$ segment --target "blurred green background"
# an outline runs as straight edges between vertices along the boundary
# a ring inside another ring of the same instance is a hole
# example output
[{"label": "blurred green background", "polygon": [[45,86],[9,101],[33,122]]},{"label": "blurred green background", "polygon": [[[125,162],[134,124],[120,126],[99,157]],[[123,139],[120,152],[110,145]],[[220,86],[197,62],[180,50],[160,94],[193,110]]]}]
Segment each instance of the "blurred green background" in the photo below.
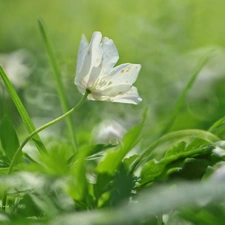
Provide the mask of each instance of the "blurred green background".
[{"label": "blurred green background", "polygon": [[[0,0],[1,17],[0,24],[0,54],[10,54],[21,49],[27,51],[22,63],[29,67],[29,75],[26,79],[26,84],[17,89],[25,105],[37,126],[58,116],[61,112],[53,78],[43,43],[37,24],[37,18],[42,17],[45,22],[57,56],[70,105],[74,106],[81,97],[73,82],[75,74],[77,52],[82,33],[86,35],[89,41],[94,31],[101,31],[103,35],[113,39],[120,55],[119,64],[128,62],[141,64],[142,68],[137,81],[135,85],[144,101],[138,106],[103,102],[88,102],[77,112],[73,114],[74,124],[79,132],[79,142],[85,141],[93,127],[105,119],[113,119],[120,122],[127,129],[140,121],[142,111],[147,105],[149,114],[145,134],[149,137],[159,132],[172,113],[177,99],[193,73],[200,60],[211,48],[215,50],[208,63],[201,72],[194,86],[191,90],[181,110],[172,130],[191,128],[199,128],[206,129],[216,120],[224,115],[225,103],[225,91],[224,87],[225,81],[225,31],[224,27],[225,15],[225,0],[219,0],[125,0],[48,0]],[[24,131],[21,126],[21,122],[15,108],[1,85],[0,114],[7,113],[14,119],[14,123]],[[49,129],[49,134],[67,134],[63,121]]]}]

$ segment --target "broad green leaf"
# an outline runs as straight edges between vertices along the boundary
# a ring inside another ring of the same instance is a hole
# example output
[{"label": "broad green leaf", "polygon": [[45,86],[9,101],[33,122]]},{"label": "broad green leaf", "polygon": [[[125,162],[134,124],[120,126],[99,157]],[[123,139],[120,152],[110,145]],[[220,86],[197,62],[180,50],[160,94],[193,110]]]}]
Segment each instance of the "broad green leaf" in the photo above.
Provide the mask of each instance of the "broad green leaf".
[{"label": "broad green leaf", "polygon": [[195,138],[186,146],[185,151],[190,151],[204,146],[210,144],[208,143],[212,143],[211,142],[205,139],[199,138]]},{"label": "broad green leaf", "polygon": [[74,162],[70,167],[70,172],[73,176],[73,180],[71,180],[71,183],[69,192],[70,194],[75,200],[80,201],[87,195],[88,189],[88,185],[86,175],[86,170],[85,163],[86,157],[90,155],[91,151],[93,150],[92,146],[88,146],[84,147],[77,152],[75,157]]},{"label": "broad green leaf", "polygon": [[166,161],[158,162],[156,160],[152,160],[145,164],[141,172],[141,184],[143,183],[152,181],[157,177],[162,174],[166,166],[169,162],[170,161]]},{"label": "broad green leaf", "polygon": [[[111,145],[97,144],[98,145],[89,146],[90,150],[90,154],[91,153],[87,158],[87,160],[95,160],[100,158],[104,152],[106,150],[111,149],[115,147],[115,145]],[[77,159],[77,155],[78,153],[77,152],[73,154],[67,161],[68,165],[73,164]]]},{"label": "broad green leaf", "polygon": [[178,154],[181,152],[184,152],[185,150],[186,144],[183,140],[182,142],[178,143],[178,145],[167,151],[165,157],[167,157]]},{"label": "broad green leaf", "polygon": [[142,130],[144,126],[144,123],[146,119],[146,109],[143,114],[143,120],[141,124],[129,130],[125,135],[122,141],[122,144],[116,148],[108,151],[105,156],[99,164],[97,168],[97,171],[100,173],[107,173],[112,174],[114,173],[116,168],[119,166],[122,161],[122,160],[126,155],[140,140],[140,135]]},{"label": "broad green leaf", "polygon": [[[164,168],[166,168],[169,164],[179,161],[177,160],[181,160],[181,162],[187,158],[192,158],[200,156],[208,155],[212,153],[212,150],[215,148],[211,145],[208,146],[190,151],[177,152],[177,153],[166,157],[158,162],[156,162],[153,160],[148,161],[143,167],[141,171],[141,179],[140,184],[144,184],[150,182],[151,182],[158,177],[163,173],[164,173]],[[171,169],[171,167],[168,167],[168,169]],[[175,167],[177,166],[176,164]]]},{"label": "broad green leaf", "polygon": [[179,174],[179,177],[181,177],[187,180],[192,180],[201,179],[202,177],[205,173],[207,169],[208,165],[210,165],[210,161],[209,161],[206,156],[205,159],[197,158],[186,158],[184,161],[182,169]]},{"label": "broad green leaf", "polygon": [[110,175],[106,173],[99,173],[97,176],[96,183],[94,185],[94,194],[96,199],[99,199],[103,193],[108,192],[110,190],[111,186],[110,182],[113,180],[113,176]]},{"label": "broad green leaf", "polygon": [[[3,70],[1,66],[0,67],[0,75],[8,91],[8,92],[12,99],[27,129],[29,133],[32,133],[35,129],[35,127],[29,115],[20,99],[13,86],[9,80],[7,76]],[[37,133],[33,138],[34,143],[39,151],[41,154],[41,152],[45,152],[47,151],[39,135]]]},{"label": "broad green leaf", "polygon": [[97,171],[100,173],[107,173],[112,174],[116,171],[115,170],[120,163],[122,159],[125,155],[125,154],[122,150],[122,148],[118,148],[110,150],[109,150],[100,162],[97,167]]},{"label": "broad green leaf", "polygon": [[157,147],[161,145],[166,144],[169,146],[176,144],[179,141],[186,140],[186,141],[194,138],[198,138],[202,139],[207,142],[212,143],[222,140],[215,135],[207,131],[195,129],[190,129],[188,130],[184,130],[172,132],[167,134],[163,136],[157,140],[152,144],[145,150],[140,155],[135,161],[132,166],[132,171],[134,171],[138,166],[140,164],[147,158],[148,158]]},{"label": "broad green leaf", "polygon": [[[5,154],[8,158],[11,161],[16,151],[19,146],[19,141],[15,130],[8,116],[3,116],[3,117],[0,122],[0,136],[1,144],[5,153]],[[21,158],[22,154],[18,158],[18,159]]]},{"label": "broad green leaf", "polygon": [[112,183],[112,189],[110,192],[110,206],[114,206],[119,204],[123,199],[123,201],[127,201],[128,204],[129,202],[129,197],[131,197],[131,193],[134,188],[135,183],[136,179],[132,174],[129,174],[125,167],[123,163],[118,167],[116,172]]}]

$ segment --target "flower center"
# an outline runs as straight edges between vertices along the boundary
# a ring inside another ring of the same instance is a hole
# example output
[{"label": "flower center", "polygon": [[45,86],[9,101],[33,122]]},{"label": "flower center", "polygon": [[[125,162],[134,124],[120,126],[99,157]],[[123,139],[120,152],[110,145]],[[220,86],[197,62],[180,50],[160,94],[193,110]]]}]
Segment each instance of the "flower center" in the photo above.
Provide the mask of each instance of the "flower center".
[{"label": "flower center", "polygon": [[98,92],[104,90],[112,84],[112,81],[108,81],[104,79],[97,79],[91,87],[89,88],[91,92]]}]

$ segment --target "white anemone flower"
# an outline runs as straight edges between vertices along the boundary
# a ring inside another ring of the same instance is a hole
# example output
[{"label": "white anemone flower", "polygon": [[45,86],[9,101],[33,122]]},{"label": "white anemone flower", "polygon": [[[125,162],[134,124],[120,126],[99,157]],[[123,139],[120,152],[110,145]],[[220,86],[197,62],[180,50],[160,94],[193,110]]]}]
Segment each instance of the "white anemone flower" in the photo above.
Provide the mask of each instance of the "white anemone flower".
[{"label": "white anemone flower", "polygon": [[82,37],[79,48],[77,64],[75,82],[79,90],[83,95],[88,89],[90,92],[87,99],[91,100],[95,100],[115,102],[137,104],[143,100],[140,98],[136,87],[132,86],[136,80],[139,72],[141,68],[141,65],[128,63],[124,64],[114,67],[117,62],[119,58],[117,49],[112,40],[106,37],[102,38],[102,34],[99,32],[94,32],[92,36],[91,42],[89,44],[84,34]]}]

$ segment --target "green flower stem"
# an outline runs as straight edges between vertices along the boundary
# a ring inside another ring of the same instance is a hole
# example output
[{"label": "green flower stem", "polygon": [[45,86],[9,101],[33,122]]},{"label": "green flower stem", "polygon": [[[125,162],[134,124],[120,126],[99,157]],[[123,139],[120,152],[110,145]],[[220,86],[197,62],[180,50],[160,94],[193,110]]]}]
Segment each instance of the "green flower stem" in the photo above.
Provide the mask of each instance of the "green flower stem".
[{"label": "green flower stem", "polygon": [[35,135],[46,128],[56,123],[65,118],[72,113],[78,109],[83,104],[87,97],[90,92],[87,89],[86,92],[82,98],[75,107],[74,107],[70,110],[64,114],[53,120],[45,124],[34,131],[21,143],[20,147],[19,147],[14,155],[13,159],[12,159],[8,173],[9,174],[11,173],[15,162],[17,158],[17,157],[22,149],[29,140]]},{"label": "green flower stem", "polygon": [[[30,139],[38,133],[48,127],[56,123],[65,118],[72,113],[78,109],[85,101],[87,97],[90,92],[91,91],[87,90],[86,91],[84,95],[81,100],[77,103],[77,105],[67,112],[59,117],[45,124],[34,131],[23,141],[15,153],[10,164],[9,170],[8,171],[8,175],[11,174],[12,171],[15,163],[18,156],[22,150],[23,148]],[[3,211],[5,210],[7,198],[7,193],[5,193],[5,194],[2,201],[2,207]]]},{"label": "green flower stem", "polygon": [[157,216],[157,225],[164,225],[162,215],[163,214]]}]

